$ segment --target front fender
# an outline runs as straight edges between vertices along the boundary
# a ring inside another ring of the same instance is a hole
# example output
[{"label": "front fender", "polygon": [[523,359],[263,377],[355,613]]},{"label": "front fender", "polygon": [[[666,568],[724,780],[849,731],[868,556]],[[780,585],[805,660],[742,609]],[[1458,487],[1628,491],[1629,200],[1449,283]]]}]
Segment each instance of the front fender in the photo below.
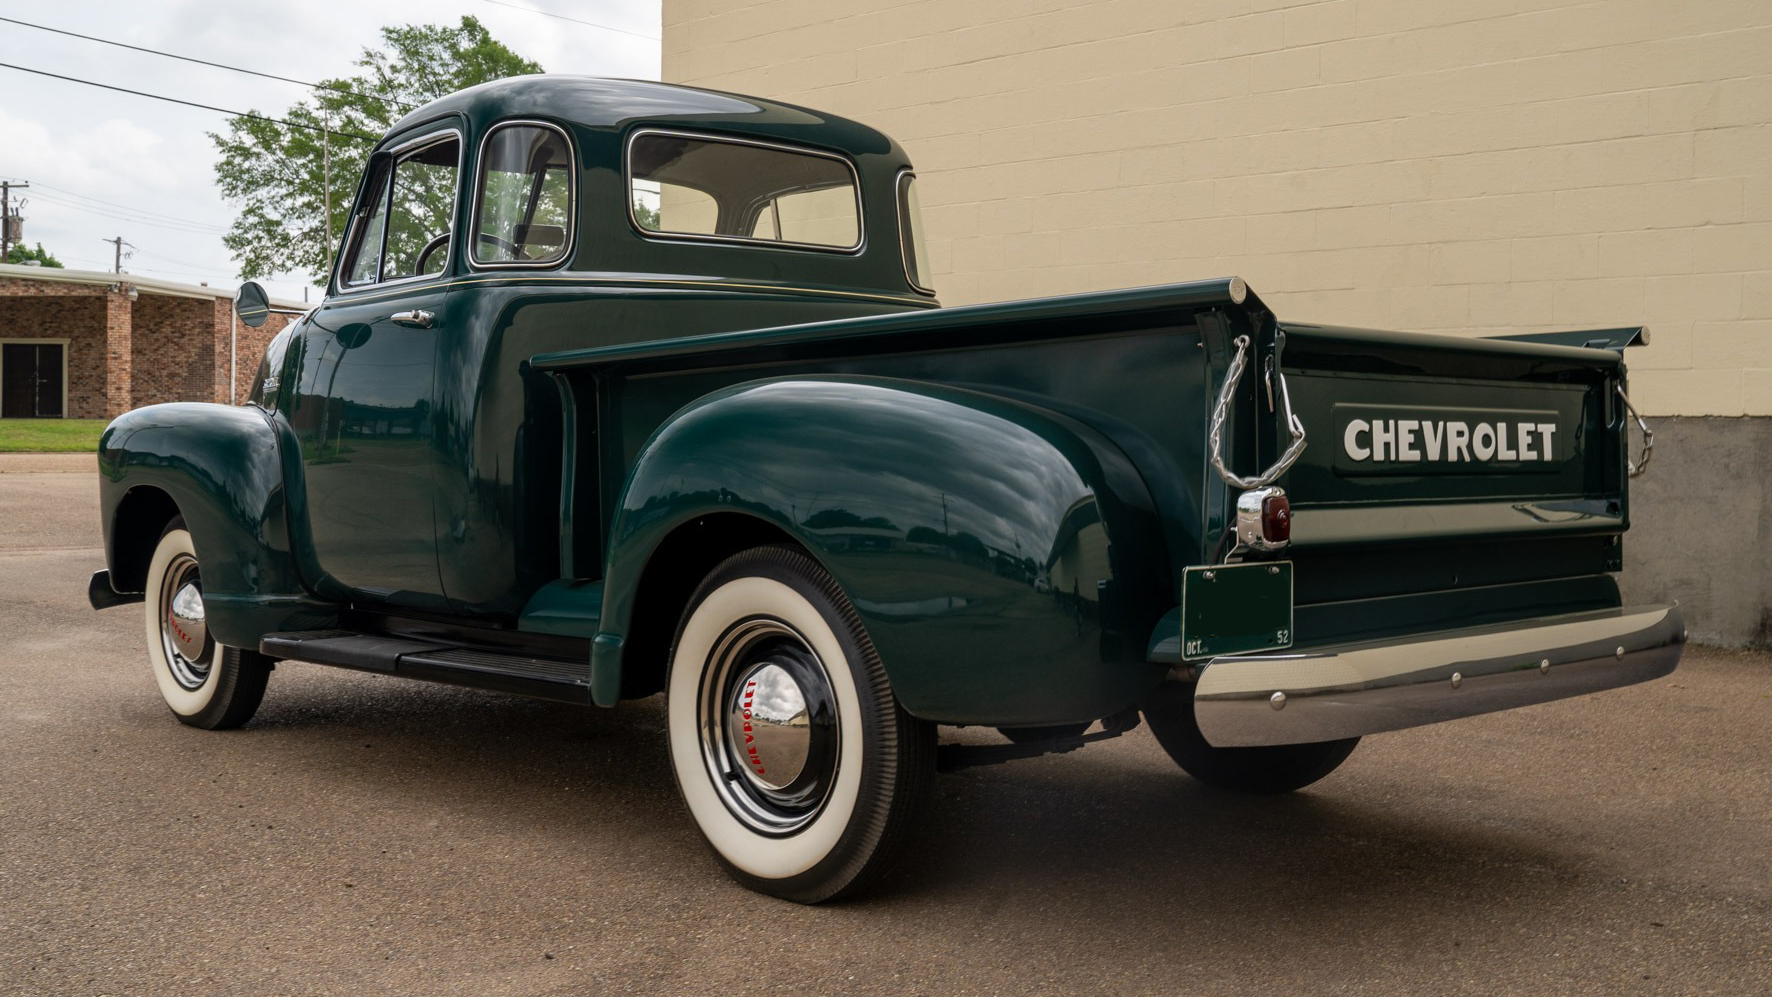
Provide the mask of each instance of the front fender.
[{"label": "front fender", "polygon": [[265,412],[254,406],[228,406],[204,403],[170,403],[133,410],[114,420],[101,437],[99,455],[101,513],[107,562],[118,591],[141,591],[147,561],[167,517],[145,514],[168,499],[187,523],[201,567],[207,623],[217,641],[234,647],[256,648],[261,635],[274,630],[336,626],[336,610],[305,592],[291,556],[286,518],[286,499],[276,434]]},{"label": "front fender", "polygon": [[1034,404],[944,385],[882,378],[820,377],[752,382],[712,394],[679,412],[648,442],[629,477],[612,525],[594,682],[604,700],[620,687],[617,649],[634,611],[634,593],[651,552],[676,528],[710,514],[742,513],[766,521],[798,540],[838,580],[867,627],[901,702],[913,715],[944,723],[1039,724],[1092,720],[1130,705],[1161,680],[1162,669],[1144,661],[1144,643],[1172,587],[1156,514],[1142,482],[1122,453],[1093,429]]}]

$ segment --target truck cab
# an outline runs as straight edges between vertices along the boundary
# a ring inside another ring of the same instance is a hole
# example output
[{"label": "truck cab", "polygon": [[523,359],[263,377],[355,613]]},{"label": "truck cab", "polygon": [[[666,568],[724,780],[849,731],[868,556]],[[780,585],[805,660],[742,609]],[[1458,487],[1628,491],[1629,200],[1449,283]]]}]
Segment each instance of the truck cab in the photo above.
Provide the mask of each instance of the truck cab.
[{"label": "truck cab", "polygon": [[914,173],[895,142],[860,125],[754,99],[639,83],[549,78],[501,80],[441,100],[400,121],[370,156],[326,301],[278,344],[277,390],[258,398],[294,435],[310,510],[304,548],[312,551],[311,572],[336,598],[509,622],[544,583],[557,578],[560,397],[549,379],[524,368],[529,357],[565,350],[934,307],[934,298],[914,285]]}]

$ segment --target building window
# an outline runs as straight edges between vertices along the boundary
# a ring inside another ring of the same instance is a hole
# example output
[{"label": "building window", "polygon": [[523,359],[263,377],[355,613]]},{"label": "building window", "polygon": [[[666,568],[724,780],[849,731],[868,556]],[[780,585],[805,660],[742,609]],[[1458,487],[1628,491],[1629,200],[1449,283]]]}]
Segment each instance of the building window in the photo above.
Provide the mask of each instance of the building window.
[{"label": "building window", "polygon": [[636,226],[648,234],[845,251],[859,249],[863,229],[856,171],[840,156],[758,142],[644,130],[630,141],[628,165],[631,216]]},{"label": "building window", "polygon": [[571,151],[566,135],[554,126],[526,122],[501,125],[489,134],[482,148],[474,228],[473,262],[482,264],[552,265],[566,259],[573,222],[574,182]]},{"label": "building window", "polygon": [[354,220],[343,273],[345,286],[355,286],[435,275],[446,270],[461,152],[459,137],[452,133],[379,159],[372,167],[372,177]]}]

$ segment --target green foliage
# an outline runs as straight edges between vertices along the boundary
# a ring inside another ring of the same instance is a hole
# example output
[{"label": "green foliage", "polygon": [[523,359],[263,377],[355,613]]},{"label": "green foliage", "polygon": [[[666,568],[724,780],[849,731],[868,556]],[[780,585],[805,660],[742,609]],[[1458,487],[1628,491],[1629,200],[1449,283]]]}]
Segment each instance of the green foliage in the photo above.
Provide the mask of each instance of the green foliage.
[{"label": "green foliage", "polygon": [[[382,48],[365,50],[356,63],[361,72],[351,78],[324,80],[323,85],[350,93],[322,90],[277,116],[303,128],[248,118],[232,118],[227,135],[210,134],[219,152],[216,170],[218,188],[239,205],[239,213],[223,242],[241,264],[241,277],[249,279],[299,271],[324,282],[372,141],[341,133],[379,137],[408,112],[412,107],[477,84],[511,76],[542,72],[542,67],[495,41],[475,17],[463,16],[458,26],[418,25],[382,28]],[[330,127],[331,238],[325,216],[325,129]]]},{"label": "green foliage", "polygon": [[633,205],[635,219],[641,227],[649,230],[656,231],[660,229],[660,219],[659,212],[656,208],[650,207],[636,198]]},{"label": "green foliage", "polygon": [[64,264],[44,249],[40,241],[33,249],[25,247],[22,243],[12,246],[8,252],[4,262],[11,264],[21,264],[33,260],[48,268],[64,268]]}]

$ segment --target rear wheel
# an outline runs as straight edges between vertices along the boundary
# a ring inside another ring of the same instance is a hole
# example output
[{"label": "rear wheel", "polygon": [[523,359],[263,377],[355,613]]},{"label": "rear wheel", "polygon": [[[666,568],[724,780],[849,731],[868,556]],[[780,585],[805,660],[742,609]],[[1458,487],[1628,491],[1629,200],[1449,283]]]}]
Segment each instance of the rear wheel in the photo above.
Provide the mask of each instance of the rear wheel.
[{"label": "rear wheel", "polygon": [[673,648],[667,685],[668,738],[673,770],[687,807],[720,862],[740,881],[761,892],[807,904],[829,900],[864,886],[886,869],[922,812],[934,774],[934,727],[907,714],[891,692],[883,667],[855,612],[833,579],[805,554],[788,547],[762,547],[736,554],[713,570],[689,602]]},{"label": "rear wheel", "polygon": [[205,729],[237,728],[251,719],[262,699],[273,661],[257,652],[217,644],[209,634],[203,600],[202,576],[191,537],[181,517],[174,519],[164,530],[151,559],[146,579],[145,618],[146,641],[150,666],[165,703],[181,723]]},{"label": "rear wheel", "polygon": [[1254,794],[1274,794],[1294,791],[1324,778],[1343,763],[1359,743],[1359,738],[1291,745],[1244,747],[1216,747],[1208,743],[1199,731],[1193,708],[1193,686],[1168,686],[1156,693],[1141,711],[1158,742],[1181,768],[1200,782],[1221,790]]}]

